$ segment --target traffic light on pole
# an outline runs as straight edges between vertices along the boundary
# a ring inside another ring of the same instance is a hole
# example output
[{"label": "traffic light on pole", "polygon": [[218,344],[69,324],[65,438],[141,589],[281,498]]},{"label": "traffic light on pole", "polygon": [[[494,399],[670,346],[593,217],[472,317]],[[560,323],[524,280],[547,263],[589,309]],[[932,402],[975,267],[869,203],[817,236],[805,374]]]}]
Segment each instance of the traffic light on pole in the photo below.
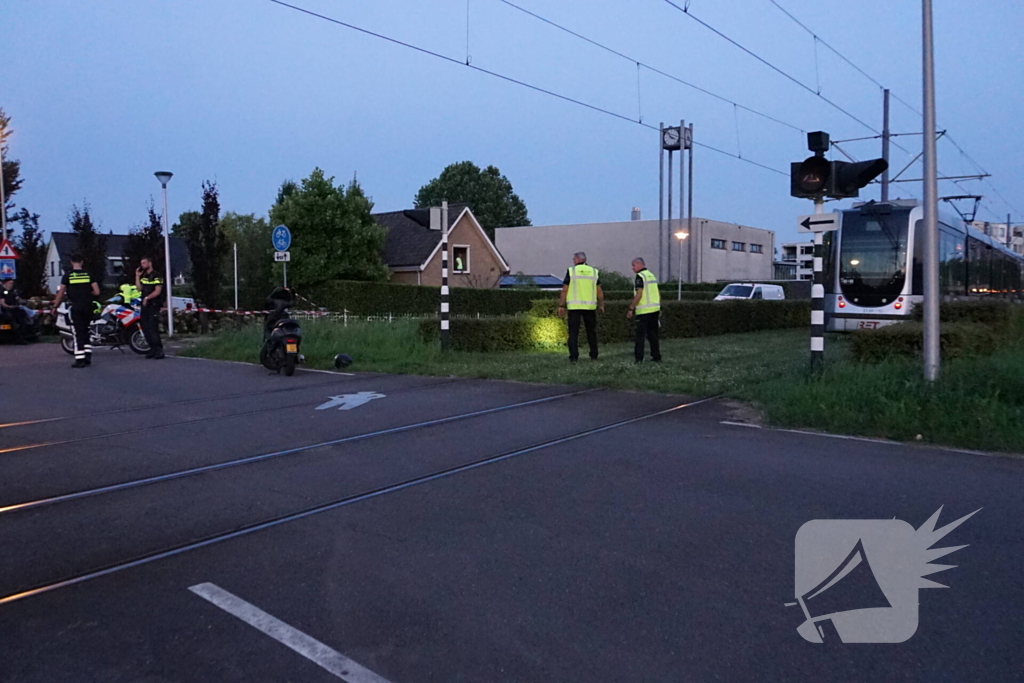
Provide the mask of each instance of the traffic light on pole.
[{"label": "traffic light on pole", "polygon": [[883,158],[860,162],[829,161],[823,156],[830,146],[829,134],[822,132],[808,133],[808,148],[815,154],[803,161],[791,164],[791,196],[818,200],[827,197],[838,199],[859,196],[859,189],[864,187],[881,174],[888,168],[888,164]]},{"label": "traffic light on pole", "polygon": [[826,195],[832,170],[831,163],[823,156],[830,146],[829,133],[819,132],[808,133],[808,148],[815,154],[803,161],[791,164],[791,196],[803,198],[819,199]]}]

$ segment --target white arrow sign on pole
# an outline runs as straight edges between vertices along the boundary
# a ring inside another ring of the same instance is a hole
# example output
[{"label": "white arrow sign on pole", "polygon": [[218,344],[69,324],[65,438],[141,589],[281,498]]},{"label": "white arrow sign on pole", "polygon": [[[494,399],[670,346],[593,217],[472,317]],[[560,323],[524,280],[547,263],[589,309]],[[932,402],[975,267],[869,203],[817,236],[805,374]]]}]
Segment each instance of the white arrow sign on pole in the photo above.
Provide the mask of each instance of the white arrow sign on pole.
[{"label": "white arrow sign on pole", "polygon": [[316,410],[325,410],[335,408],[342,410],[350,410],[365,404],[375,399],[385,398],[386,395],[371,391],[365,391],[354,394],[348,394],[328,397],[330,400],[317,407]]},{"label": "white arrow sign on pole", "polygon": [[839,219],[839,214],[835,212],[831,213],[826,213],[810,215],[803,215],[798,217],[798,224],[797,228],[798,232],[819,232],[830,231],[838,229]]}]

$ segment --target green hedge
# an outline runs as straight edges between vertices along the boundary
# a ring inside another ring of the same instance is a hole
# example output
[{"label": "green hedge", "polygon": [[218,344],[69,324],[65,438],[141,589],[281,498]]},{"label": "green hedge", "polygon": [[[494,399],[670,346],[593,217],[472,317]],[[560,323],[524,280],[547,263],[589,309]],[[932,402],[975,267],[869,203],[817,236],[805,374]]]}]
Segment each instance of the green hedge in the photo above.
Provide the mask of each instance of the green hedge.
[{"label": "green hedge", "polygon": [[[663,302],[661,338],[678,338],[712,336],[722,334],[805,326],[809,325],[810,307],[807,301],[738,301],[716,302]],[[524,316],[471,320],[459,319],[451,321],[453,349],[474,351],[500,351],[562,347],[568,338],[566,321],[555,317],[556,301],[536,301],[530,315]],[[606,303],[606,312],[598,315],[598,336],[601,343],[627,342],[634,340],[634,322],[626,318],[628,301],[611,301]],[[437,321],[421,321],[420,334],[428,340],[436,340],[439,334]]]},{"label": "green hedge", "polygon": [[[1003,300],[985,300],[981,301],[949,301],[940,303],[939,312],[942,323],[978,323],[992,325],[1001,329],[1008,329],[1014,314],[1019,305]],[[912,311],[912,320],[919,322],[923,321],[923,305],[916,305]]]},{"label": "green hedge", "polygon": [[[921,356],[923,352],[923,323],[909,322],[884,327],[877,330],[854,332],[851,337],[850,353],[854,360],[864,362],[876,362],[895,357]],[[974,322],[943,323],[940,333],[940,353],[943,358],[989,355],[1003,347],[1004,334],[994,325]]]},{"label": "green hedge", "polygon": [[[689,291],[683,290],[682,295],[682,301],[709,301],[713,300],[720,290],[712,291]],[[621,300],[631,300],[635,293],[631,290],[605,290],[603,293],[606,301]],[[664,286],[660,289],[663,302],[673,301],[677,300],[677,290],[673,289],[669,292]]]},{"label": "green hedge", "polygon": [[[340,312],[346,310],[353,314],[367,315],[387,313],[421,315],[430,315],[438,313],[440,300],[440,289],[436,287],[398,284],[343,281],[332,281],[301,292],[306,298],[327,309]],[[559,292],[532,290],[515,290],[451,288],[451,312],[457,315],[486,315],[491,316],[512,315],[527,312],[535,299],[557,298]]]}]

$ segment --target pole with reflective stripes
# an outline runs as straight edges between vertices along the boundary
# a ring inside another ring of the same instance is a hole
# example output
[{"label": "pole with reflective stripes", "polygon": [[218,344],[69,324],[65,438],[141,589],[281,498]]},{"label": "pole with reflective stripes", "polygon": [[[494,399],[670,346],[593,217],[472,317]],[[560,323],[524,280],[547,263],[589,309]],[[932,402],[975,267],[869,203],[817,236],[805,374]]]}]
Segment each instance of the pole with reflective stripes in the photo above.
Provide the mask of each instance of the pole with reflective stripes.
[{"label": "pole with reflective stripes", "polygon": [[448,228],[448,201],[442,201],[441,211],[442,251],[442,264],[440,318],[440,334],[442,351],[448,351],[450,347],[450,319],[448,271],[449,265]]},{"label": "pole with reflective stripes", "polygon": [[[817,230],[814,234],[813,267],[813,274],[811,298],[811,337],[810,341],[812,373],[820,372],[824,359],[824,334],[825,330],[824,311],[823,260],[823,232]],[[823,213],[824,200],[820,198],[815,200],[815,214]]]}]

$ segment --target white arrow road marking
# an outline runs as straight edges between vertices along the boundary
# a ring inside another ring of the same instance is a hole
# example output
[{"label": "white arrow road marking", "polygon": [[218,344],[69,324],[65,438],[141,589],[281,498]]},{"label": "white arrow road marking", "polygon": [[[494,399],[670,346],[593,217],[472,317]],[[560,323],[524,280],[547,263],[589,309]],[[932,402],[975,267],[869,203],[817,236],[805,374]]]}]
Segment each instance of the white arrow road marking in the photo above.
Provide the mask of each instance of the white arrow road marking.
[{"label": "white arrow road marking", "polygon": [[316,410],[326,410],[337,407],[340,410],[348,410],[365,404],[372,400],[386,397],[386,395],[371,391],[365,391],[354,394],[347,394],[328,397],[331,399],[317,407]]},{"label": "white arrow road marking", "polygon": [[283,644],[348,683],[389,683],[388,681],[324,644],[281,621],[266,612],[211,583],[204,583],[191,586],[189,590]]}]

